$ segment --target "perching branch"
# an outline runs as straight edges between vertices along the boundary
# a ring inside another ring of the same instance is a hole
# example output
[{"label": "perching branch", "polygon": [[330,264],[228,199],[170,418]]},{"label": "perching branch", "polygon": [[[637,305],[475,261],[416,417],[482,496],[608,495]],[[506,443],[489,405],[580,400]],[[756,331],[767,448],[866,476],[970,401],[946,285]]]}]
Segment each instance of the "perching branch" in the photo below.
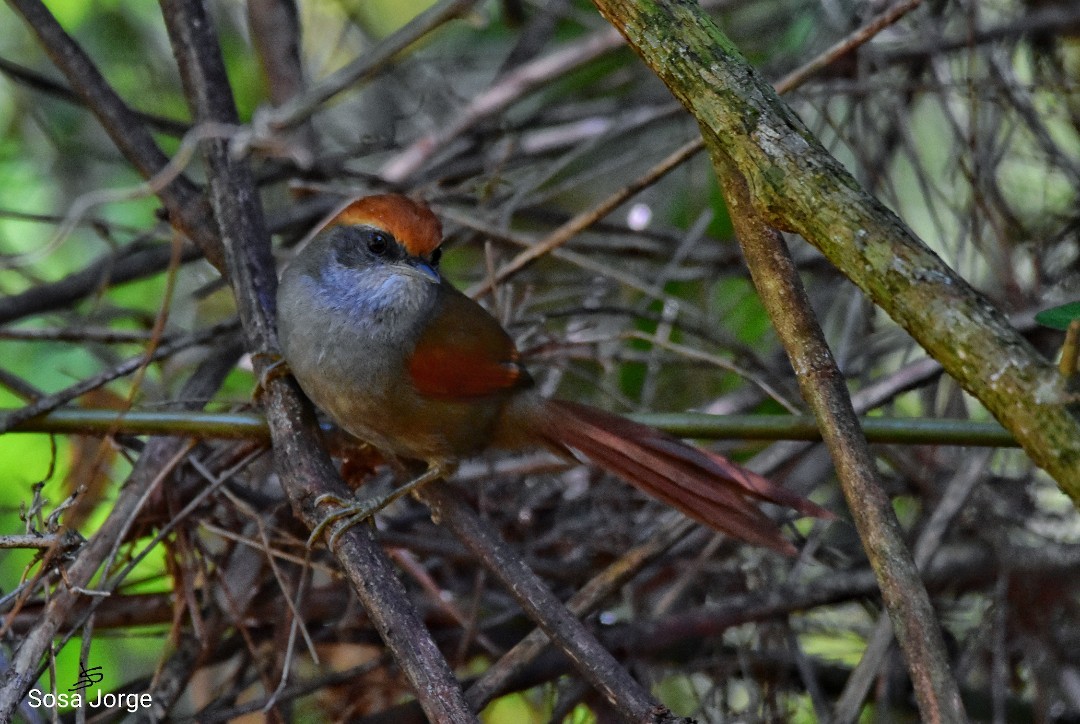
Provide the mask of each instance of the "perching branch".
[{"label": "perching branch", "polygon": [[[372,621],[410,681],[417,698],[432,721],[475,722],[452,671],[417,614],[393,568],[367,528],[356,526],[345,534],[335,552]],[[224,139],[205,139],[203,149],[208,171],[211,201],[225,250],[226,260],[249,350],[257,357],[257,373],[267,372],[267,357],[276,350],[274,293],[276,278],[266,225],[251,170],[246,162],[231,155]],[[264,396],[279,475],[293,505],[310,527],[320,522],[315,500],[322,494],[348,495],[319,440],[311,411],[294,384],[285,378],[267,379]],[[237,114],[215,30],[200,0],[162,0],[162,9],[190,105],[199,122],[236,124]]]}]

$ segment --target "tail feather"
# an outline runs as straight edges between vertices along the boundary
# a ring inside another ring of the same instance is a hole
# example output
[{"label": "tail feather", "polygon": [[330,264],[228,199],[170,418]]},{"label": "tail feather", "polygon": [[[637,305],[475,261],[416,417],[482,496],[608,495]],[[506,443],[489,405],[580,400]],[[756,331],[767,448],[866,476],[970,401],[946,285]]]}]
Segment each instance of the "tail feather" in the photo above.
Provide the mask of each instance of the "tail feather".
[{"label": "tail feather", "polygon": [[560,400],[546,401],[536,433],[553,449],[566,453],[577,451],[596,464],[694,519],[728,535],[791,555],[796,549],[781,534],[776,525],[747,498],[752,498],[790,507],[803,514],[827,518],[833,516],[828,511],[757,474],[738,466],[719,455],[696,448],[655,429],[591,407]]},{"label": "tail feather", "polygon": [[626,480],[653,497],[681,511],[690,517],[719,531],[751,543],[767,546],[787,554],[795,553],[794,547],[780,536],[773,523],[758,510],[750,506],[727,506],[701,495],[700,491],[685,485],[673,487],[671,479],[625,458],[617,459],[610,456],[604,448],[590,448],[586,443],[582,452],[596,464]]}]

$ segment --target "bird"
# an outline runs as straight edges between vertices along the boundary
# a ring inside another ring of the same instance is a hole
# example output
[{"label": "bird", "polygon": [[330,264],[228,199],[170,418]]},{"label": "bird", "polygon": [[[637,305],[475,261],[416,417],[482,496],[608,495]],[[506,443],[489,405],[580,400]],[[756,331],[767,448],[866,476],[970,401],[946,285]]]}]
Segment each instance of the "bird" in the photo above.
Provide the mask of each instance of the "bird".
[{"label": "bird", "polygon": [[425,203],[400,194],[374,194],[351,200],[320,226],[283,269],[277,293],[278,333],[283,360],[305,394],[344,431],[370,445],[391,461],[419,461],[425,471],[380,501],[352,502],[331,497],[336,509],[311,532],[313,542],[330,522],[350,519],[329,538],[331,547],[338,533],[409,491],[452,475],[461,461],[495,448],[514,451],[545,448],[571,460],[582,458],[701,523],[734,538],[791,555],[797,550],[754,501],[764,501],[793,509],[802,515],[829,518],[829,511],[722,456],[616,414],[574,401],[543,397],[509,334],[483,306],[454,287],[439,270],[443,238],[441,221]]}]

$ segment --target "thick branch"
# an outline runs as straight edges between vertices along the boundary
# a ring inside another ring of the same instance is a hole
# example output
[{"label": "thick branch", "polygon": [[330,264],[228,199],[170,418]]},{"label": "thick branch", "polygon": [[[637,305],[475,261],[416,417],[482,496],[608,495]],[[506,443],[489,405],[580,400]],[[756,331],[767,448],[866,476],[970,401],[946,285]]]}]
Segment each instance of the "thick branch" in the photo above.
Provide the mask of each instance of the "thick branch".
[{"label": "thick branch", "polygon": [[863,190],[841,164],[829,154],[695,3],[684,0],[593,0],[599,8],[700,123],[706,136],[729,158],[748,183],[753,204],[764,221],[778,229],[800,233],[914,337],[968,391],[978,398],[1017,439],[1036,464],[1046,469],[1075,503],[1080,501],[1080,422],[1067,410],[1064,380],[1009,324],[1004,316],[942,261],[883,204]]}]

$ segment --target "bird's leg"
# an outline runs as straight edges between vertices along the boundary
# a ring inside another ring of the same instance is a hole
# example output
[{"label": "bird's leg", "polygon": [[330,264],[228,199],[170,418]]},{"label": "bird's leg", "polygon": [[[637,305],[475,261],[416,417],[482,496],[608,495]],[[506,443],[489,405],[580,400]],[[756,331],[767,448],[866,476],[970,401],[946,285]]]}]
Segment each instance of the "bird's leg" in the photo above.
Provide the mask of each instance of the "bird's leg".
[{"label": "bird's leg", "polygon": [[329,514],[315,526],[308,540],[308,548],[313,547],[318,539],[329,526],[345,518],[345,522],[332,531],[327,545],[332,549],[342,534],[351,527],[369,518],[379,511],[406,495],[429,483],[452,474],[453,470],[450,466],[439,463],[432,463],[425,472],[384,495],[361,501],[349,501],[332,494],[322,494],[315,499],[315,507],[324,502],[331,502],[340,507]]}]

